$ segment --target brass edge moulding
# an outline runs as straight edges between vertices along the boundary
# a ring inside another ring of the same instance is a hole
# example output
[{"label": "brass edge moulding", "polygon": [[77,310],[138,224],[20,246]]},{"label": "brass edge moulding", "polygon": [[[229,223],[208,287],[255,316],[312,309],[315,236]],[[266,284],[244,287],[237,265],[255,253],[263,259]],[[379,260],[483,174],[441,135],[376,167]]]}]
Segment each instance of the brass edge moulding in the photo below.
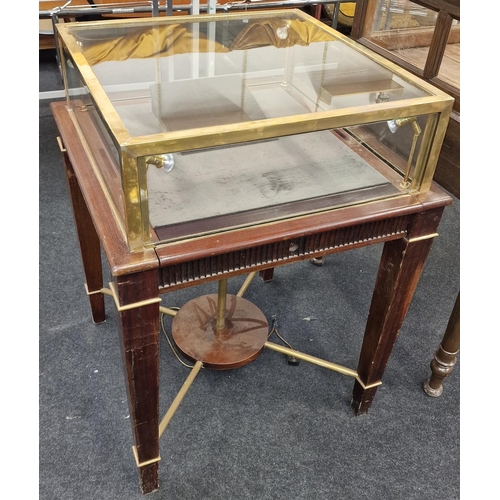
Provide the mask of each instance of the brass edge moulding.
[{"label": "brass edge moulding", "polygon": [[63,144],[62,140],[60,136],[57,136],[56,139],[61,153],[66,153],[67,151]]},{"label": "brass edge moulding", "polygon": [[56,42],[57,50],[56,54],[59,59],[59,67],[61,72],[66,104],[69,100],[69,94],[68,89],[69,89],[66,69],[65,52],[63,45],[63,36],[58,27],[61,24],[56,24],[56,29],[54,35]]},{"label": "brass edge moulding", "polygon": [[144,242],[150,242],[149,225],[149,219],[147,201],[147,183],[146,179],[147,171],[144,157],[137,159],[133,156],[122,150],[121,154],[122,172],[122,183],[125,200],[125,214],[127,229],[127,239],[129,247],[132,252],[142,250]]},{"label": "brass edge moulding", "polygon": [[392,103],[381,103],[377,105],[370,105],[317,112],[310,116],[296,115],[244,122],[232,126],[229,131],[226,125],[209,126],[183,131],[176,131],[146,136],[129,137],[127,141],[121,144],[122,149],[134,156],[142,156],[193,150],[216,146],[221,146],[243,142],[250,142],[301,133],[306,133],[385,121],[395,118],[406,118],[443,112],[443,100],[435,96],[429,96],[410,99],[404,101]]},{"label": "brass edge moulding", "polygon": [[[341,229],[349,225],[349,221],[334,227],[329,223],[322,223],[316,226],[312,225],[311,221],[319,215],[338,213],[339,210],[348,208],[353,205],[348,204],[337,206],[333,208],[311,213],[302,214],[294,216],[294,220],[303,222],[303,226],[295,232],[286,236],[286,239],[303,237],[321,233],[325,231],[329,231]],[[166,264],[170,265],[179,263],[177,246],[181,245],[204,238],[213,238],[218,236],[211,233],[202,233],[204,234],[194,235],[178,240],[173,240],[169,241],[163,240],[153,243],[154,249],[174,249],[169,255],[161,258]],[[259,223],[255,226],[242,226],[233,227],[224,232],[224,234],[234,234],[250,230],[256,227],[267,229],[271,228],[276,236],[272,239],[267,241],[267,243],[276,243],[282,241],[283,237],[278,231],[281,226],[286,223],[286,219],[280,219],[271,221]],[[404,238],[408,230],[404,230],[394,233],[379,235],[371,239],[375,240]],[[259,244],[260,240],[259,237],[251,240],[247,240],[244,248],[250,248],[255,244]],[[406,199],[409,197],[405,192],[391,197],[392,200]],[[363,202],[363,206],[379,204],[381,200],[376,199]],[[212,255],[219,255],[225,253],[225,251],[217,252],[212,248]],[[375,222],[377,218],[366,220],[365,222]],[[323,248],[316,251],[321,252],[328,250],[328,248]],[[170,256],[174,254],[177,256],[172,259]]]},{"label": "brass edge moulding", "polygon": [[138,468],[139,468],[159,462],[161,459],[160,455],[156,458],[145,461],[141,463],[139,462],[137,450],[135,444],[132,448],[136,464]]},{"label": "brass edge moulding", "polygon": [[415,181],[419,184],[421,192],[430,189],[441,151],[448,125],[452,109],[452,102],[445,109],[440,112],[438,116],[432,115],[429,116],[430,123],[428,123],[426,128],[430,126],[433,128],[434,133],[432,141],[422,142],[427,145],[426,151],[427,165],[426,169],[415,170],[421,177]]},{"label": "brass edge moulding", "polygon": [[[437,122],[437,114],[431,114],[427,116],[427,121],[421,139],[421,145],[415,164],[414,175],[411,182],[411,189],[413,192],[422,190],[422,180],[430,176],[432,180],[437,160],[433,162],[430,156],[431,150],[431,144],[435,135]],[[428,184],[428,188],[430,188],[430,184]]]},{"label": "brass edge moulding", "polygon": [[115,285],[112,281],[109,284],[112,296],[114,300],[116,308],[120,312],[132,309],[141,307],[152,304],[161,302],[161,297],[148,299],[134,303],[128,304],[122,307],[119,303],[118,293]]}]

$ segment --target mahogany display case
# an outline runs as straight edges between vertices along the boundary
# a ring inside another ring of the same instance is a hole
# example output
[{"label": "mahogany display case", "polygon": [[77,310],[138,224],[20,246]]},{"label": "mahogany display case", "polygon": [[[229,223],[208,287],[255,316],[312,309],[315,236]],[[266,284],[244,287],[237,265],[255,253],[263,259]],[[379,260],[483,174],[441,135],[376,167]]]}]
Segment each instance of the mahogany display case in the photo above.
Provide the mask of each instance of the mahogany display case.
[{"label": "mahogany display case", "polygon": [[[58,128],[94,323],[105,320],[104,295],[113,296],[121,327],[120,335],[134,442],[133,449],[143,494],[158,489],[159,439],[202,367],[218,370],[237,369],[256,359],[265,347],[341,373],[355,379],[351,405],[357,415],[368,412],[401,327],[445,207],[453,200],[432,181],[453,104],[450,96],[301,11],[295,10],[67,23],[57,26],[67,100],[51,105]],[[384,245],[357,368],[346,367],[269,342],[268,316],[244,298],[245,284],[237,295],[227,294],[227,279],[247,274],[246,284],[258,274],[265,281],[272,280],[274,267],[379,243]],[[160,315],[172,315],[172,335],[178,351],[194,365],[188,378],[163,419],[158,413]],[[218,294],[200,296],[174,312],[161,306],[161,294],[211,281],[218,283]],[[102,249],[113,280],[103,287]]]}]

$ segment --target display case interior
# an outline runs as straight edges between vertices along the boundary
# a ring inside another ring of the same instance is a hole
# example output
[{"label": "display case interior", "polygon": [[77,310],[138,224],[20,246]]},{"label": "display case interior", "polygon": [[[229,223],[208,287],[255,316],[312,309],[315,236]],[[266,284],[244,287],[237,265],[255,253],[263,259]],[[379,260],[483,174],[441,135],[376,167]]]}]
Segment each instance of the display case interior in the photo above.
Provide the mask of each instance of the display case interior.
[{"label": "display case interior", "polygon": [[274,222],[391,197],[424,193],[429,189],[453,102],[451,97],[298,10],[252,13],[63,24],[58,29],[68,107],[94,162],[103,187],[107,192],[132,250],[212,233]]}]

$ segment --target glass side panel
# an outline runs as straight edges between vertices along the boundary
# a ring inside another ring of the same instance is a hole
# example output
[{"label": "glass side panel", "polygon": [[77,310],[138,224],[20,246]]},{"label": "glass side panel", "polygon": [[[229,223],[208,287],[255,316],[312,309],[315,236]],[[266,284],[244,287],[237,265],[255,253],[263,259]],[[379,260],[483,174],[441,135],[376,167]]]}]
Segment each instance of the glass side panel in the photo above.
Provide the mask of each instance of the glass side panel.
[{"label": "glass side panel", "polygon": [[274,11],[208,16],[157,17],[114,21],[63,23],[58,27],[68,103],[99,180],[109,196],[132,251],[139,251],[146,245],[275,221],[311,213],[429,190],[432,175],[451,99],[421,80],[299,10]]},{"label": "glass side panel", "polygon": [[419,157],[422,134],[428,118],[420,117],[401,121],[389,121],[334,130],[327,130],[235,145],[163,155],[163,161],[147,165],[147,199],[150,222],[162,242],[241,227],[409,193],[416,162],[426,160]]},{"label": "glass side panel", "polygon": [[392,102],[428,95],[424,91],[398,77],[391,71],[336,38],[335,34],[290,13],[275,17],[229,19],[204,22],[130,24],[113,27],[73,27],[71,31],[113,107],[132,137],[218,125],[235,124],[264,119],[285,117],[373,104],[380,92],[390,93]]},{"label": "glass side panel", "polygon": [[61,52],[63,73],[65,80],[66,95],[68,106],[73,112],[73,117],[77,120],[81,134],[81,139],[94,160],[95,165],[100,164],[96,168],[102,187],[107,193],[114,206],[114,211],[123,223],[125,216],[125,204],[121,182],[121,169],[119,149],[113,142],[112,135],[105,127],[104,123],[89,95],[88,90],[81,80],[80,76],[66,49]]}]

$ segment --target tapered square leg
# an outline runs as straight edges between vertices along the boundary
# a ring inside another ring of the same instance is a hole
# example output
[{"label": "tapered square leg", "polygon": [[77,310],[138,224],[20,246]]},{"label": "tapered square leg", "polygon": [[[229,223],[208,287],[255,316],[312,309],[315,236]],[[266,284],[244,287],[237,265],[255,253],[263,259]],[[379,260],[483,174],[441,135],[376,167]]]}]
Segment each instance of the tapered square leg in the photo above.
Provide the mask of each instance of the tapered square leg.
[{"label": "tapered square leg", "polygon": [[369,410],[398,335],[423,269],[424,264],[430,250],[443,210],[439,208],[418,214],[412,218],[406,238],[389,241],[385,243],[376,280],[357,369],[358,377],[353,392],[351,406],[357,415],[365,413]]},{"label": "tapered square leg", "polygon": [[68,187],[72,204],[74,219],[78,237],[86,283],[87,292],[89,297],[91,312],[94,323],[100,323],[105,321],[105,313],[104,296],[100,291],[103,286],[103,275],[100,242],[90,214],[74,172],[74,170],[66,152],[63,152],[63,156]]},{"label": "tapered square leg", "polygon": [[115,278],[113,288],[118,296],[118,305],[123,363],[134,442],[134,455],[138,471],[142,493],[149,493],[158,489],[159,436],[159,305],[157,274],[156,270],[152,270]]},{"label": "tapered square leg", "polygon": [[351,406],[356,414],[356,415],[360,415],[367,412],[370,407],[375,396],[375,394],[380,384],[378,384],[369,388],[365,387],[356,379],[353,391]]}]

